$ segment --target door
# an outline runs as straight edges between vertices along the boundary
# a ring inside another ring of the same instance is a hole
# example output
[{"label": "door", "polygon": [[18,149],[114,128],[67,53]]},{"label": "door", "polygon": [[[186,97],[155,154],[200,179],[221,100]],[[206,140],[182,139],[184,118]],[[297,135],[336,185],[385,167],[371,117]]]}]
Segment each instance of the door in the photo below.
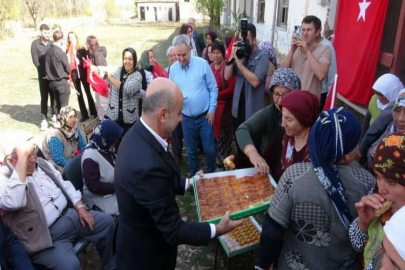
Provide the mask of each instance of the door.
[{"label": "door", "polygon": [[158,19],[157,14],[157,7],[154,7],[154,9],[155,21],[159,20]]},{"label": "door", "polygon": [[405,23],[405,1],[401,0],[389,0],[386,19],[384,25],[383,36],[381,42],[380,53],[376,76],[377,78],[383,74],[388,73],[392,73],[400,77],[401,81],[405,81],[404,67],[402,67],[404,58],[405,47],[404,21]]},{"label": "door", "polygon": [[140,7],[140,18],[141,16],[140,20],[143,21],[145,20],[145,7]]},{"label": "door", "polygon": [[173,16],[172,12],[173,14],[173,9],[170,7],[168,11],[168,17],[169,21],[173,21]]}]

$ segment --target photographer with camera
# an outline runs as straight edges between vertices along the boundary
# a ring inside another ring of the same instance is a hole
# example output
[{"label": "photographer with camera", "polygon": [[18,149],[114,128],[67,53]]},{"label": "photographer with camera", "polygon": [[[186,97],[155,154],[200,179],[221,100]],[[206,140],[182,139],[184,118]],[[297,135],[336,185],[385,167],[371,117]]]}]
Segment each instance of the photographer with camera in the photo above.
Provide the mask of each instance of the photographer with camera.
[{"label": "photographer with camera", "polygon": [[302,21],[302,27],[297,29],[301,30],[297,33],[294,33],[292,38],[291,47],[285,59],[280,65],[282,67],[292,68],[299,76],[301,81],[302,89],[309,91],[314,94],[319,98],[320,98],[322,90],[322,82],[328,74],[331,61],[331,51],[329,47],[320,43],[320,37],[322,28],[320,19],[315,16],[310,15],[305,17]]},{"label": "photographer with camera", "polygon": [[269,66],[269,60],[265,53],[258,49],[256,38],[256,27],[252,24],[247,22],[247,19],[241,19],[241,26],[240,41],[234,43],[232,50],[231,58],[227,63],[225,69],[225,80],[230,80],[235,73],[236,75],[236,83],[233,97],[232,112],[234,129],[236,130],[238,126],[255,113],[264,107],[264,100],[265,93],[264,89],[267,73]]}]

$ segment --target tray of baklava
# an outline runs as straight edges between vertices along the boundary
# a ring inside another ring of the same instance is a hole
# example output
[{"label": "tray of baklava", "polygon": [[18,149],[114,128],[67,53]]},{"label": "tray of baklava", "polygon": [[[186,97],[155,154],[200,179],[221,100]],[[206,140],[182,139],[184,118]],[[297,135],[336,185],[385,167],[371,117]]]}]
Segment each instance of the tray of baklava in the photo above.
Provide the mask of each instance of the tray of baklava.
[{"label": "tray of baklava", "polygon": [[198,176],[194,176],[194,192],[198,217],[200,221],[206,221],[210,223],[218,223],[227,210],[231,211],[231,220],[244,218],[258,213],[265,212],[268,208],[275,191],[276,184],[271,175],[259,175],[253,167],[248,169],[244,169],[207,174],[202,177]]}]

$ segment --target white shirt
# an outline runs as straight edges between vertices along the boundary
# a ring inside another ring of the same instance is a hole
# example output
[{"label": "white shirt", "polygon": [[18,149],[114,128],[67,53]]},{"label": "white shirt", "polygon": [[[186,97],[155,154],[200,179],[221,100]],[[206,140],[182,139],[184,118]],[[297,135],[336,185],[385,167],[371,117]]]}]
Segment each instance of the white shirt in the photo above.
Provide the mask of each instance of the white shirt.
[{"label": "white shirt", "polygon": [[[63,194],[61,189],[53,182],[51,178],[46,175],[45,172],[38,167],[32,175],[26,177],[26,182],[22,182],[19,177],[18,173],[14,170],[10,178],[6,180],[4,176],[0,176],[0,208],[10,211],[18,210],[24,207],[27,201],[26,199],[27,183],[32,183],[43,208],[46,218],[48,226],[52,225],[60,215],[67,205],[67,200]],[[49,166],[52,168],[53,172],[70,197],[73,204],[75,205],[81,198],[81,193],[74,188],[71,182],[67,181],[64,181],[59,171],[54,169],[53,165],[48,162]]]},{"label": "white shirt", "polygon": [[[152,129],[143,121],[142,116],[140,119],[141,122],[156,139],[162,146],[165,150],[167,153],[168,143],[162,138]],[[216,228],[214,224],[209,224],[211,229],[211,238],[214,238],[216,234]],[[190,183],[188,178],[186,178],[186,182],[185,189],[186,191],[189,187]]]}]

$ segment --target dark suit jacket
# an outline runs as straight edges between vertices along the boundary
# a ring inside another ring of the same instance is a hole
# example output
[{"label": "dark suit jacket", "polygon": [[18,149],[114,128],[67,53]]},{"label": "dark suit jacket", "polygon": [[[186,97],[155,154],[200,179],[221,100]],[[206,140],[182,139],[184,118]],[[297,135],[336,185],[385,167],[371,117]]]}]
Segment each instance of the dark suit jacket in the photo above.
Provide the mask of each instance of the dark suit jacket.
[{"label": "dark suit jacket", "polygon": [[201,57],[202,57],[202,51],[204,50],[205,46],[205,42],[203,37],[201,33],[200,33],[195,30],[194,31],[193,36],[197,51],[198,56]]},{"label": "dark suit jacket", "polygon": [[128,132],[119,147],[115,168],[115,188],[120,213],[119,217],[117,241],[117,269],[136,269],[145,270],[174,269],[176,264],[177,248],[178,244],[207,245],[210,239],[210,227],[208,223],[186,222],[182,221],[175,198],[177,194],[183,195],[185,191],[185,179],[180,177],[180,173],[174,160],[163,148],[159,143],[139,120]]}]

